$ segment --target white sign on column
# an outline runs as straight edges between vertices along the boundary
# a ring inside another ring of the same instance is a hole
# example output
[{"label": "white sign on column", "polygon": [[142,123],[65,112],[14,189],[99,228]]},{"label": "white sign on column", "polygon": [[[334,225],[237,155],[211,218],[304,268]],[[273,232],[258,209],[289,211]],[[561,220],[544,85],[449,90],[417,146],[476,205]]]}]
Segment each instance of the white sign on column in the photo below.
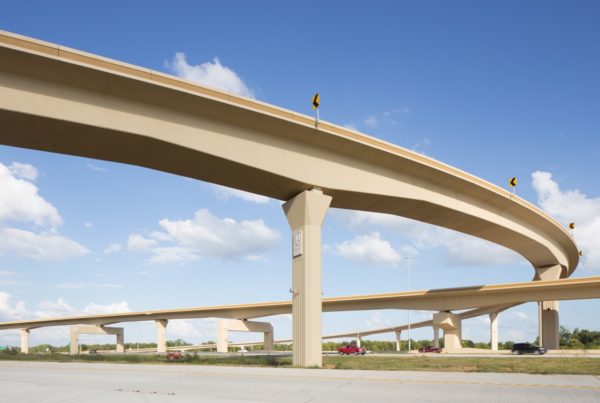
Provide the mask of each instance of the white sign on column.
[{"label": "white sign on column", "polygon": [[303,248],[302,231],[300,230],[293,233],[293,257],[301,256],[303,252]]}]

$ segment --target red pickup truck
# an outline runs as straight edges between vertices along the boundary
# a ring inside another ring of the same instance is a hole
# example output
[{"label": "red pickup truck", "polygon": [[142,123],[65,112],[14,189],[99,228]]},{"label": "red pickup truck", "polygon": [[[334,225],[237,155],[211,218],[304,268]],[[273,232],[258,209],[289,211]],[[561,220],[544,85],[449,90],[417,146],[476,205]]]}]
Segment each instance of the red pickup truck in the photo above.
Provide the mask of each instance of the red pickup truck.
[{"label": "red pickup truck", "polygon": [[352,354],[361,355],[365,355],[366,351],[366,349],[352,345],[346,345],[345,347],[341,347],[337,349],[338,353],[341,355],[348,355]]}]

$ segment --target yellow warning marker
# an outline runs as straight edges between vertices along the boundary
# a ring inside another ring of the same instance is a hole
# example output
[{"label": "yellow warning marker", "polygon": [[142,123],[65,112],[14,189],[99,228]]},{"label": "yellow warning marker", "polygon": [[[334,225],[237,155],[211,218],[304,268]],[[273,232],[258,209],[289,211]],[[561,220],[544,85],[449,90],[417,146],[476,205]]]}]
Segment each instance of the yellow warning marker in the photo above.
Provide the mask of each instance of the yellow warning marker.
[{"label": "yellow warning marker", "polygon": [[569,228],[572,230],[576,229],[575,228],[575,222],[574,224],[573,222],[569,224]]},{"label": "yellow warning marker", "polygon": [[583,251],[580,250],[579,252],[579,256],[583,256]]},{"label": "yellow warning marker", "polygon": [[320,104],[320,95],[321,94],[317,93],[313,96],[312,101],[312,108],[313,110],[317,110]]},{"label": "yellow warning marker", "polygon": [[320,99],[320,95],[318,92],[313,96],[312,101],[312,109],[315,110],[316,110],[316,117],[315,126],[318,127],[319,121],[319,111]]},{"label": "yellow warning marker", "polygon": [[512,188],[513,192],[513,197],[515,196],[516,192],[515,190],[517,185],[517,179],[516,177],[512,177],[511,179],[510,177],[509,184],[510,188]]}]

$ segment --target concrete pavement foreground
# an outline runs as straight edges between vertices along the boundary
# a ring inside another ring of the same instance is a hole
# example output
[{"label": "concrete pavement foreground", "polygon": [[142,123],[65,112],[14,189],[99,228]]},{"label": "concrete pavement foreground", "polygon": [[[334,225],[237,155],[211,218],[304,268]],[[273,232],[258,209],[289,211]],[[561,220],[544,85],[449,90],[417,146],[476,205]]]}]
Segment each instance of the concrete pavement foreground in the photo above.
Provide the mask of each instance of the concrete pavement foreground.
[{"label": "concrete pavement foreground", "polygon": [[418,372],[390,371],[368,371],[202,366],[180,365],[154,365],[22,362],[0,361],[0,381],[1,401],[8,402],[206,402],[242,401],[251,402],[382,402],[415,401],[494,402],[503,401],[526,402],[600,402],[600,377],[589,376]]}]

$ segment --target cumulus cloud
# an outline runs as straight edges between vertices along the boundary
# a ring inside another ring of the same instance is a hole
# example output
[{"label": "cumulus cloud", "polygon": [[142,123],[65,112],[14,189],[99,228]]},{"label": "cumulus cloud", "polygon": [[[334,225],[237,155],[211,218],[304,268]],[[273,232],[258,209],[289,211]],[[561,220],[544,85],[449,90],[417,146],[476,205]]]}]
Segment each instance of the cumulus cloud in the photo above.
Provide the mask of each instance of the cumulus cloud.
[{"label": "cumulus cloud", "polygon": [[267,226],[263,220],[249,220],[237,221],[231,218],[219,218],[206,209],[199,209],[192,219],[182,220],[174,220],[164,219],[159,221],[161,231],[152,231],[147,238],[140,234],[133,234],[129,236],[128,249],[135,252],[151,253],[148,262],[156,264],[175,263],[184,263],[207,258],[238,259],[262,260],[261,254],[275,245],[281,239],[278,231]]},{"label": "cumulus cloud", "polygon": [[104,253],[108,254],[117,253],[121,251],[123,247],[124,246],[120,243],[111,243],[104,249]]},{"label": "cumulus cloud", "polygon": [[177,52],[171,61],[167,62],[166,66],[178,76],[183,78],[209,87],[213,87],[230,93],[239,95],[250,98],[255,98],[254,93],[238,75],[231,69],[221,64],[219,58],[214,58],[212,62],[208,62],[197,65],[192,65],[188,64],[185,53]]},{"label": "cumulus cloud", "polygon": [[227,200],[231,198],[237,198],[246,201],[259,204],[264,204],[268,203],[270,199],[268,197],[244,191],[236,189],[226,187],[218,185],[213,185],[215,194],[219,200]]},{"label": "cumulus cloud", "polygon": [[455,266],[469,266],[495,264],[512,264],[522,261],[518,254],[508,249],[484,240],[447,229],[405,218],[391,215],[357,211],[350,212],[346,211],[339,211],[334,215],[352,228],[385,228],[408,238],[411,244],[402,246],[399,250],[406,256],[415,257],[420,251],[439,247],[444,248],[446,252],[445,260],[447,264]]},{"label": "cumulus cloud", "polygon": [[128,239],[128,250],[136,252],[143,252],[148,251],[152,248],[158,244],[158,240],[146,238],[139,234],[131,234]]},{"label": "cumulus cloud", "polygon": [[6,227],[4,228],[0,227],[0,254],[13,254],[22,257],[31,258],[37,260],[59,261],[71,258],[79,257],[88,254],[89,250],[77,242],[56,234],[47,232],[37,233],[30,231]]},{"label": "cumulus cloud", "polygon": [[350,241],[345,241],[335,245],[334,253],[345,258],[362,263],[372,264],[386,266],[396,266],[402,259],[401,254],[386,240],[382,239],[378,231],[373,233],[356,237]]},{"label": "cumulus cloud", "polygon": [[552,178],[552,174],[548,172],[536,171],[532,175],[534,189],[537,193],[538,203],[542,209],[566,226],[571,222],[577,224],[573,235],[579,247],[584,253],[582,262],[585,269],[600,270],[600,198],[589,197],[578,190],[561,190],[558,183]]},{"label": "cumulus cloud", "polygon": [[0,292],[0,321],[14,321],[23,320],[27,316],[28,312],[25,305],[25,302],[21,301],[11,302],[11,295],[5,292]]},{"label": "cumulus cloud", "polygon": [[128,302],[124,301],[104,305],[92,302],[85,307],[81,312],[84,314],[92,315],[99,314],[106,314],[127,312],[131,311],[129,307]]},{"label": "cumulus cloud", "polygon": [[[39,195],[37,186],[33,182],[38,178],[38,172],[36,168],[28,164],[14,162],[9,166],[0,163],[0,188],[2,192],[0,199],[0,244],[0,255],[13,254],[18,256],[42,260],[61,260],[86,255],[89,251],[85,247],[76,242],[58,234],[57,229],[63,222],[62,218],[55,207]],[[6,223],[33,225],[35,230],[10,227]]]},{"label": "cumulus cloud", "polygon": [[14,177],[27,180],[32,182],[36,180],[39,174],[37,168],[29,164],[25,164],[17,162],[13,162],[8,168]]},{"label": "cumulus cloud", "polygon": [[[47,226],[56,227],[62,225],[62,219],[54,206],[38,195],[38,188],[32,183],[23,178],[26,176],[31,177],[32,173],[28,171],[36,169],[28,165],[24,164],[13,163],[9,168],[0,162],[0,188],[3,192],[0,202],[0,222],[14,221],[19,222],[33,223],[38,226]],[[35,175],[37,178],[37,169]],[[26,166],[31,168],[24,168]]]}]

